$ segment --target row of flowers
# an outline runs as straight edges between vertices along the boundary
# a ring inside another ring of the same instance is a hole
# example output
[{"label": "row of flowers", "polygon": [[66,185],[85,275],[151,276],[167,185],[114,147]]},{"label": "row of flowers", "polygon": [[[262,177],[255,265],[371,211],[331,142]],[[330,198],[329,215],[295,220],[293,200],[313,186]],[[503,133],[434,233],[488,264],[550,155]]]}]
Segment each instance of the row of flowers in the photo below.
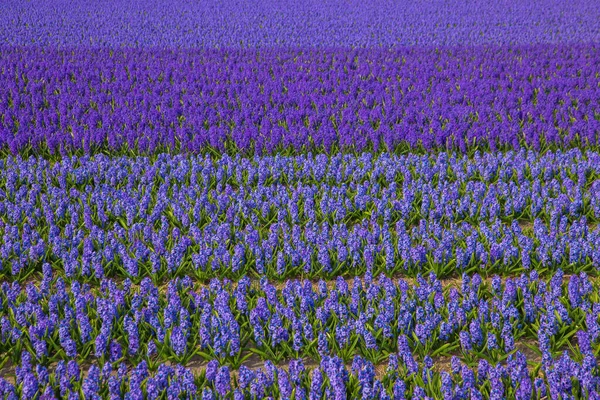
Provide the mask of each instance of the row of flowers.
[{"label": "row of flowers", "polygon": [[416,399],[510,399],[527,400],[533,398],[563,399],[568,398],[599,398],[600,379],[596,357],[590,349],[584,335],[579,335],[575,358],[566,352],[550,360],[541,368],[531,368],[531,360],[519,351],[509,356],[504,363],[490,363],[483,358],[473,369],[453,356],[450,369],[441,371],[431,357],[427,356],[419,363],[408,353],[391,354],[384,372],[377,373],[374,364],[356,355],[349,366],[338,357],[324,357],[317,366],[307,367],[302,359],[291,360],[287,365],[278,366],[266,361],[264,368],[254,370],[244,366],[236,371],[215,361],[209,362],[204,370],[193,371],[180,365],[161,364],[152,370],[145,361],[129,366],[124,363],[80,365],[75,361],[62,361],[50,368],[35,363],[29,353],[24,352],[16,369],[16,380],[11,382],[0,377],[0,397],[7,399],[99,399],[103,398],[136,400],[147,399],[200,399],[205,400],[228,399],[305,399],[309,400],[332,399],[387,399],[391,400]]},{"label": "row of flowers", "polygon": [[70,157],[54,164],[39,158],[0,160],[0,276],[21,281],[40,271],[44,262],[63,272],[66,279],[100,280],[106,277],[128,277],[138,283],[146,276],[159,283],[171,277],[193,274],[202,281],[217,277],[266,276],[275,279],[304,275],[316,278],[386,272],[412,275],[433,271],[440,277],[459,272],[518,273],[535,268],[575,272],[596,270],[600,264],[600,236],[596,223],[600,217],[600,154],[576,150],[543,154],[522,151],[503,154],[479,154],[474,157],[441,154],[436,156],[359,155],[234,158],[217,158],[162,155],[155,160],[146,158]]},{"label": "row of flowers", "polygon": [[588,338],[590,349],[600,353],[599,293],[597,284],[584,274],[572,275],[566,280],[561,270],[548,280],[539,278],[536,272],[516,278],[483,280],[479,275],[463,276],[459,286],[445,286],[433,274],[426,279],[418,277],[414,283],[369,275],[348,282],[340,277],[333,283],[290,280],[278,288],[265,279],[254,283],[247,277],[235,284],[225,280],[213,280],[208,287],[196,284],[189,278],[171,280],[166,287],[156,287],[146,278],[139,287],[127,280],[120,284],[105,279],[99,289],[74,282],[68,287],[60,277],[55,279],[47,264],[41,286],[2,283],[0,294],[0,362],[18,362],[22,350],[28,350],[39,363],[46,364],[63,359],[87,360],[91,358],[113,363],[125,360],[132,362],[146,361],[150,364],[167,361],[185,364],[195,357],[210,360],[216,359],[237,367],[253,355],[276,362],[289,358],[310,357],[318,360],[333,354],[348,362],[357,354],[375,363],[381,362],[394,352],[403,351],[423,357],[446,356],[459,353],[470,366],[483,359],[499,363],[519,349],[531,347],[544,363],[571,345],[572,338],[579,331]]},{"label": "row of flowers", "polygon": [[157,151],[271,153],[285,150],[301,153],[308,149],[322,151],[380,149],[457,149],[464,152],[479,148],[517,148],[523,145],[537,149],[565,146],[597,146],[600,129],[600,113],[598,77],[599,52],[596,44],[428,49],[424,48],[340,50],[222,50],[208,51],[176,50],[115,50],[15,48],[0,48],[0,149],[11,152],[56,153],[112,151],[133,151],[152,154]]}]

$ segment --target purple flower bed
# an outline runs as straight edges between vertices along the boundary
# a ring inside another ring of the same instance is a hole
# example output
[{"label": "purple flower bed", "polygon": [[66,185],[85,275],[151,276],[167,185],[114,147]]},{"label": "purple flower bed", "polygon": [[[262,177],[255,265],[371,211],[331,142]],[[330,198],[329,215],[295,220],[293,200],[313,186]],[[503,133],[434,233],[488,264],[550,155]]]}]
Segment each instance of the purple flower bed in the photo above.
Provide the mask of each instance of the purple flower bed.
[{"label": "purple flower bed", "polygon": [[375,0],[371,1],[313,0],[302,1],[254,0],[250,1],[134,0],[126,2],[112,0],[95,1],[43,0],[29,2],[5,0],[0,5],[0,44],[36,46],[151,47],[253,48],[294,47],[387,47],[401,45],[457,45],[491,43],[512,44],[593,42],[600,40],[600,10],[594,1],[527,0],[498,2],[481,0],[424,1],[420,2]]},{"label": "purple flower bed", "polygon": [[147,153],[163,150],[174,152],[219,152],[268,153],[284,151],[362,151],[367,150],[454,149],[465,152],[471,149],[503,149],[524,146],[537,149],[598,145],[600,129],[600,53],[596,45],[491,46],[430,49],[418,48],[346,50],[116,50],[8,48],[0,49],[0,150],[36,154],[107,151],[120,154]]}]

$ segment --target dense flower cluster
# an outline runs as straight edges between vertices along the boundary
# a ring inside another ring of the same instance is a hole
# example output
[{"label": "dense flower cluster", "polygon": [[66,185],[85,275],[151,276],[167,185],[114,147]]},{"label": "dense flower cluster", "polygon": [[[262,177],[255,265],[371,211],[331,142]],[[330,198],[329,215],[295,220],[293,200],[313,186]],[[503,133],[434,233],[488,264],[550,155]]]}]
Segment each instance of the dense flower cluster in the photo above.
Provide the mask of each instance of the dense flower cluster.
[{"label": "dense flower cluster", "polygon": [[105,277],[127,276],[136,282],[147,276],[161,282],[166,277],[194,274],[199,279],[266,275],[278,279],[302,274],[313,277],[401,272],[413,276],[430,270],[444,276],[467,271],[511,273],[538,268],[571,271],[596,271],[600,264],[600,232],[595,225],[600,218],[600,153],[576,150],[542,154],[532,152],[484,153],[471,157],[442,154],[436,156],[358,155],[233,158],[190,157],[162,155],[153,160],[147,158],[71,157],[54,164],[39,158],[10,158],[0,161],[0,276],[23,279],[47,263],[62,271],[67,279],[101,280]]},{"label": "dense flower cluster", "polygon": [[118,0],[88,1],[74,0],[39,0],[32,2],[17,0],[3,0],[0,4],[0,44],[28,46],[149,47],[240,48],[307,47],[386,47],[400,45],[456,45],[494,43],[592,42],[600,40],[600,11],[594,1],[529,0],[496,2],[484,0],[408,1],[307,0],[303,1],[279,0],[224,1],[164,0],[131,0],[126,3]]},{"label": "dense flower cluster", "polygon": [[127,149],[147,153],[163,150],[198,153],[204,151],[272,153],[284,148],[301,153],[305,148],[319,151],[381,149],[457,149],[463,152],[476,148],[514,148],[525,146],[541,150],[549,146],[597,146],[600,132],[600,53],[597,45],[578,44],[434,49],[423,48],[342,50],[110,50],[14,48],[0,49],[0,148],[15,154],[22,151],[51,152],[117,150]]},{"label": "dense flower cluster", "polygon": [[[15,361],[18,389],[26,399],[39,392],[63,397],[82,388],[87,398],[96,398],[101,392],[117,398],[129,391],[129,398],[157,398],[161,392],[185,394],[189,397],[222,398],[227,395],[261,397],[278,394],[280,398],[290,398],[294,389],[296,398],[320,398],[323,394],[340,400],[353,393],[356,398],[403,398],[409,394],[448,399],[465,396],[528,399],[537,394],[590,396],[600,390],[596,355],[600,349],[600,294],[598,284],[583,274],[566,277],[560,271],[547,281],[538,277],[536,272],[516,278],[483,280],[478,275],[462,277],[461,287],[445,286],[432,275],[425,279],[420,277],[413,283],[381,277],[376,281],[368,275],[349,284],[340,277],[331,288],[323,282],[289,281],[280,290],[264,279],[257,287],[246,278],[237,283],[215,280],[207,287],[194,285],[189,278],[172,280],[164,293],[145,279],[139,288],[126,281],[121,285],[105,280],[98,291],[76,282],[67,289],[61,277],[55,279],[48,270],[40,285],[1,284],[1,352]],[[254,371],[241,364],[233,387],[229,363],[240,364],[233,359],[246,349],[266,359],[264,370]],[[210,360],[203,373],[195,377],[188,369],[161,364],[168,359],[183,363],[194,352]],[[453,356],[450,371],[439,372],[432,357],[462,354],[463,362]],[[77,362],[88,360],[90,351],[95,359],[85,379]],[[3,380],[0,393],[11,399],[17,388]],[[307,371],[300,357],[318,359],[319,366]],[[375,365],[388,361],[387,371],[376,378]],[[288,368],[275,367],[285,358],[293,359]],[[58,358],[54,373],[49,373],[48,364]],[[523,352],[532,347],[529,358]]]}]

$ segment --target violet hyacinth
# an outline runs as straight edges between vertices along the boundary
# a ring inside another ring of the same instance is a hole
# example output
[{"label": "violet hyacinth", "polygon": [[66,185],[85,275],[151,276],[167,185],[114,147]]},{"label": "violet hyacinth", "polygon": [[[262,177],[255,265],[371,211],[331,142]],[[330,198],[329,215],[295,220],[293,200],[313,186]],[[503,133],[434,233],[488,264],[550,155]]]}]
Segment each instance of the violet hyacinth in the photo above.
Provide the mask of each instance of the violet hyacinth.
[{"label": "violet hyacinth", "polygon": [[231,389],[230,379],[230,372],[228,366],[221,366],[218,371],[215,378],[215,385],[216,391],[219,396],[224,397],[229,393]]}]

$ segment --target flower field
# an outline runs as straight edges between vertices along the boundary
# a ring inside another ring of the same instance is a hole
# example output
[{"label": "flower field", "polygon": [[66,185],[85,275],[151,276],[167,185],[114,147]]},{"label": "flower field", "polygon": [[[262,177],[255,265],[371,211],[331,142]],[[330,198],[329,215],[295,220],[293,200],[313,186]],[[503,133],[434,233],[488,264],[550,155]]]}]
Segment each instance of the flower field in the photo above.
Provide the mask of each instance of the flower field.
[{"label": "flower field", "polygon": [[590,0],[392,2],[381,0],[235,1],[4,0],[0,7],[0,399],[215,399],[424,399],[600,399],[600,7]]}]

